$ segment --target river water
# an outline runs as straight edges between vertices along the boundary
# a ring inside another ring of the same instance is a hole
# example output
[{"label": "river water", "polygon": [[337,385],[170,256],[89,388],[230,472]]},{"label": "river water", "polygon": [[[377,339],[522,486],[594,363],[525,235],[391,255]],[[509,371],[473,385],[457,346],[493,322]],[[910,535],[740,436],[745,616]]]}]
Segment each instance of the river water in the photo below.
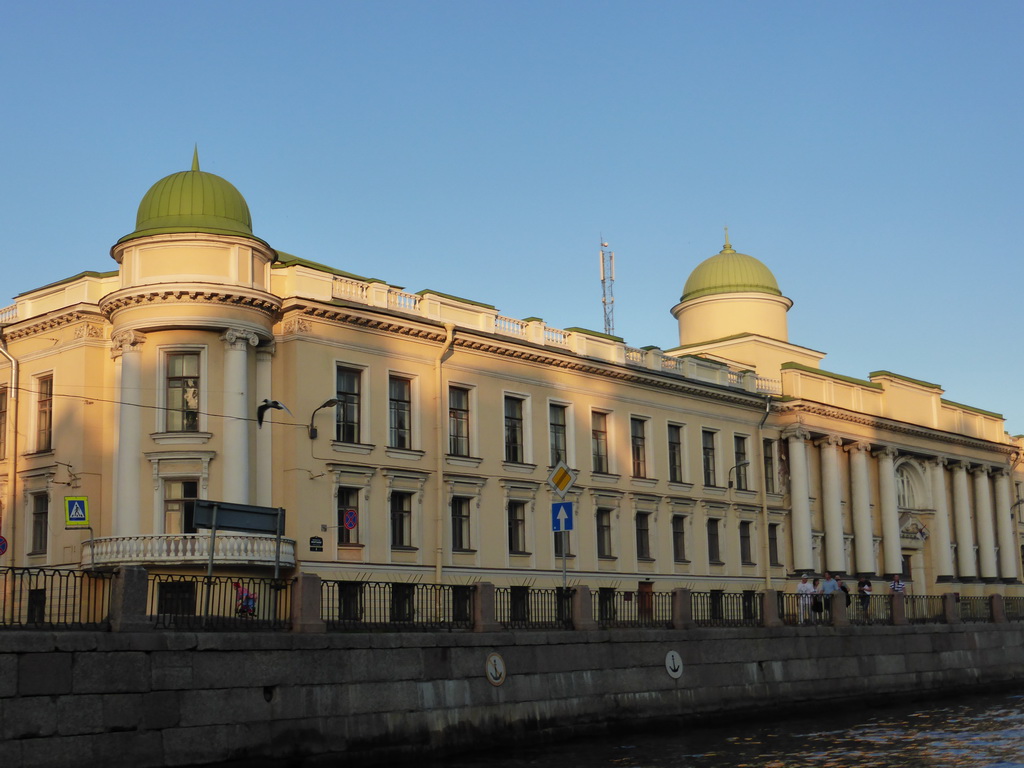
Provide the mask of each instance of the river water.
[{"label": "river water", "polygon": [[798,713],[788,719],[775,721],[735,722],[718,726],[689,726],[646,733],[610,735],[578,741],[444,760],[446,768],[895,768],[1024,768],[1024,696],[999,693],[884,707],[808,704],[806,717]]}]

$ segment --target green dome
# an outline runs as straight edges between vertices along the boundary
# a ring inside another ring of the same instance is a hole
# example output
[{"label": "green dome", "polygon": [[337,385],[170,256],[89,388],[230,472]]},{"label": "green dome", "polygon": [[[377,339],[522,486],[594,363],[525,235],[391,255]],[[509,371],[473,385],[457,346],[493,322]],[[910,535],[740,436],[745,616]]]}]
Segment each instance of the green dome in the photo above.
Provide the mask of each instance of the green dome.
[{"label": "green dome", "polygon": [[196,232],[253,237],[250,213],[245,199],[231,183],[216,175],[200,171],[197,152],[193,156],[192,170],[172,174],[155,183],[144,196],[138,208],[136,230],[117,241],[122,242],[141,237],[158,234]]},{"label": "green dome", "polygon": [[728,238],[721,252],[707,259],[695,268],[686,282],[680,302],[710,295],[728,293],[765,293],[778,296],[782,296],[774,275],[764,264],[755,258],[735,251],[729,243]]}]

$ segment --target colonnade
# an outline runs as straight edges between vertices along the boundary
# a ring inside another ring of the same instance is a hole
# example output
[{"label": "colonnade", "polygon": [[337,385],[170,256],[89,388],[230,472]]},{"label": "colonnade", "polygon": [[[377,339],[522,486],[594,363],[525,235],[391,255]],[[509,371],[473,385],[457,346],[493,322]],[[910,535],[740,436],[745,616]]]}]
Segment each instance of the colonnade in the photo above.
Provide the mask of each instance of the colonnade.
[{"label": "colonnade", "polygon": [[[863,441],[844,441],[836,435],[812,435],[804,426],[794,426],[784,432],[789,454],[793,564],[796,571],[816,571],[819,565],[814,559],[809,451],[817,448],[820,468],[820,506],[824,532],[824,569],[845,574],[851,564],[857,573],[886,575],[903,571],[903,553],[897,473],[903,455],[893,446],[875,446]],[[925,476],[923,488],[930,500],[918,499],[914,510],[930,520],[927,532],[931,571],[939,581],[1014,581],[1018,579],[1017,548],[1013,519],[1009,468],[960,459],[914,457]],[[840,469],[840,450],[849,455],[849,493],[854,551],[853,563],[847,564],[843,506],[844,494]],[[877,476],[877,497],[872,504],[872,458]],[[881,533],[881,559],[875,556],[876,529]],[[951,473],[951,494],[947,494],[946,469]],[[877,525],[872,512],[873,505],[879,517]],[[956,568],[953,560],[955,532]]]},{"label": "colonnade", "polygon": [[[248,328],[226,328],[218,336],[223,345],[223,396],[221,410],[210,432],[218,432],[221,449],[217,455],[220,477],[219,500],[246,504],[251,503],[250,480],[255,465],[255,502],[264,506],[271,505],[272,482],[271,429],[258,430],[256,437],[256,460],[254,466],[250,454],[250,439],[256,404],[270,397],[272,344],[259,347],[255,352],[256,393],[249,387],[250,349],[260,345],[260,336]],[[119,389],[117,417],[113,536],[132,536],[141,534],[141,484],[144,461],[142,443],[143,432],[151,432],[144,421],[145,415],[149,413],[143,392],[158,392],[166,383],[156,380],[157,370],[145,371],[143,365],[143,348],[149,336],[137,330],[125,330],[112,334],[112,352]],[[201,400],[199,409],[209,412],[209,403]]]}]

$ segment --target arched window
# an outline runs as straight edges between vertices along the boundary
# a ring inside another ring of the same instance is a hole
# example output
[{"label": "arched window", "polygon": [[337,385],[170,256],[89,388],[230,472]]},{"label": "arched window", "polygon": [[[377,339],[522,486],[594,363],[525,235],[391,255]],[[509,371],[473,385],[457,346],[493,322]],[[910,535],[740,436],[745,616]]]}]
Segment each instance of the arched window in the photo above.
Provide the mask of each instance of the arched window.
[{"label": "arched window", "polygon": [[898,504],[899,508],[908,508],[912,509],[917,507],[912,480],[907,467],[903,466],[896,469],[896,480]]}]

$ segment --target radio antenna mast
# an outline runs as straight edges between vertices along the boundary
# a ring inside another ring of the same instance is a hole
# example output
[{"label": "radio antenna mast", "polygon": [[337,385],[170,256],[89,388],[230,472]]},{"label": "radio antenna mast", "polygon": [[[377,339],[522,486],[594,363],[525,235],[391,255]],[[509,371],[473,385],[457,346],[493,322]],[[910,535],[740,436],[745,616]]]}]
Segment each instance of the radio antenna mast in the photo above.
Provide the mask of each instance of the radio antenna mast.
[{"label": "radio antenna mast", "polygon": [[601,238],[600,247],[600,274],[602,289],[602,299],[604,318],[604,333],[614,336],[614,303],[613,286],[615,277],[614,272],[614,252],[609,249],[609,244]]}]

